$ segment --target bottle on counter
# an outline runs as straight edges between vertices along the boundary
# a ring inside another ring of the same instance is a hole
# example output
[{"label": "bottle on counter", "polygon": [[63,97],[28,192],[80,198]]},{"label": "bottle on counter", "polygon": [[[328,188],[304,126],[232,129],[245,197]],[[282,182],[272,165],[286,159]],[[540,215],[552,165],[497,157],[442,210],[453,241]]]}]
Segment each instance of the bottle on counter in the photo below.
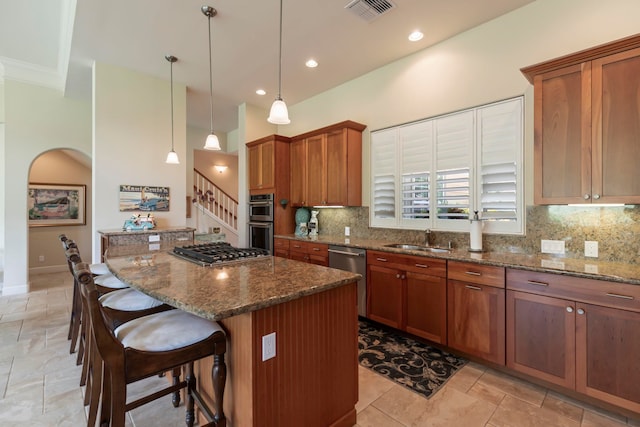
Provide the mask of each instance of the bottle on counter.
[{"label": "bottle on counter", "polygon": [[474,252],[482,252],[482,221],[478,215],[478,211],[474,211],[474,216],[470,220],[471,223],[470,228],[470,246],[469,251]]},{"label": "bottle on counter", "polygon": [[311,219],[310,219],[308,224],[309,234],[311,236],[317,236],[318,234],[318,227],[319,229],[317,215],[320,211],[311,211]]}]

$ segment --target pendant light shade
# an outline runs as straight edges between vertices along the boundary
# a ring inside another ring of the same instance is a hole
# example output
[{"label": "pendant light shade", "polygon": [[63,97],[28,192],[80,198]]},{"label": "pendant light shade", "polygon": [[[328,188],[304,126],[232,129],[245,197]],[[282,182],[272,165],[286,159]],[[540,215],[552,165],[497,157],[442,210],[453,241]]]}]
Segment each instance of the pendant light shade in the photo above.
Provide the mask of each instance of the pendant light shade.
[{"label": "pendant light shade", "polygon": [[279,60],[278,83],[278,94],[271,107],[270,114],[267,121],[273,124],[283,125],[290,123],[287,107],[281,96],[282,68],[282,0],[280,0],[280,14],[279,37]]},{"label": "pendant light shade", "polygon": [[171,150],[168,154],[166,160],[166,164],[179,164],[179,159],[177,154],[174,149],[174,121],[173,112],[174,108],[173,95],[173,76],[172,69],[173,65],[178,59],[174,56],[170,55],[166,55],[165,58],[170,64],[170,81],[171,103]]},{"label": "pendant light shade", "polygon": [[211,18],[217,15],[216,9],[210,6],[202,6],[201,10],[204,15],[208,17],[208,32],[209,36],[208,40],[209,48],[209,66],[210,100],[210,132],[205,142],[204,149],[217,151],[221,150],[221,146],[217,137],[214,133],[213,126],[213,103],[212,80],[212,57],[211,34]]}]

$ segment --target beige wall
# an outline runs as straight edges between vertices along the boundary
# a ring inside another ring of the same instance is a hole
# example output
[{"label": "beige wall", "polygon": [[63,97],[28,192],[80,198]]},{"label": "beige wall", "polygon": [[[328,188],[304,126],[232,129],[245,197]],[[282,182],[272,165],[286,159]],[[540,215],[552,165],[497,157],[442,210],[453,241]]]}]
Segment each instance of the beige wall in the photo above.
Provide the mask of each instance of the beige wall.
[{"label": "beige wall", "polygon": [[[114,66],[96,63],[93,68],[93,154],[93,186],[94,190],[93,207],[93,221],[95,230],[118,229],[131,214],[119,211],[119,186],[123,184],[170,187],[170,212],[154,212],[158,227],[184,226],[186,222],[186,107],[186,89],[184,85],[174,83],[174,148],[182,162],[178,165],[169,165],[165,163],[166,156],[171,147],[170,94],[168,81]],[[93,260],[99,260],[99,235],[94,233]]]},{"label": "beige wall", "polygon": [[[363,138],[363,204],[368,206],[370,199],[370,131],[394,125],[458,110],[518,95],[525,94],[525,155],[528,160],[532,158],[533,130],[532,88],[519,70],[523,67],[640,32],[637,18],[640,14],[640,2],[633,0],[538,0],[526,6],[445,41],[437,45],[387,65],[307,100],[289,107],[291,125],[279,126],[278,133],[291,136],[347,119],[368,125]],[[525,163],[526,173],[527,203],[532,202],[532,164]]]},{"label": "beige wall", "polygon": [[[232,155],[221,152],[202,150],[198,150],[194,157],[194,167],[207,178],[231,197],[236,200],[238,199],[238,156]],[[226,170],[222,172],[218,172],[215,168],[216,165],[228,166]]]},{"label": "beige wall", "polygon": [[5,154],[0,161],[4,162],[4,200],[5,210],[2,224],[4,235],[4,273],[3,294],[22,293],[28,291],[28,230],[26,210],[29,173],[33,161],[42,153],[57,148],[65,148],[77,150],[88,156],[91,152],[91,109],[88,103],[64,97],[57,91],[14,81],[5,80]]},{"label": "beige wall", "polygon": [[[61,267],[66,270],[66,259],[63,253],[58,236],[64,234],[77,243],[83,260],[91,260],[91,192],[91,169],[87,165],[91,163],[88,156],[81,154],[86,160],[86,164],[79,162],[68,155],[62,150],[53,150],[42,154],[33,162],[29,175],[29,182],[36,183],[86,185],[86,225],[45,227],[35,227],[29,228],[29,249],[28,264],[30,273],[34,274],[55,271],[60,271]],[[44,257],[44,261],[39,261],[40,256]]]}]

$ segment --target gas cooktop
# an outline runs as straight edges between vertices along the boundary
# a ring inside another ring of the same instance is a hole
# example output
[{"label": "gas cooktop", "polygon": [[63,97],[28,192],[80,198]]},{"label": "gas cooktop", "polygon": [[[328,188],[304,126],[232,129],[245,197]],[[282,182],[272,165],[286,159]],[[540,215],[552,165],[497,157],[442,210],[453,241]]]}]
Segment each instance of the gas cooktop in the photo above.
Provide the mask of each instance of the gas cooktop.
[{"label": "gas cooktop", "polygon": [[184,246],[176,246],[170,253],[176,256],[203,266],[223,265],[233,262],[253,260],[269,256],[270,254],[267,250],[259,248],[236,248],[225,242],[215,242]]}]

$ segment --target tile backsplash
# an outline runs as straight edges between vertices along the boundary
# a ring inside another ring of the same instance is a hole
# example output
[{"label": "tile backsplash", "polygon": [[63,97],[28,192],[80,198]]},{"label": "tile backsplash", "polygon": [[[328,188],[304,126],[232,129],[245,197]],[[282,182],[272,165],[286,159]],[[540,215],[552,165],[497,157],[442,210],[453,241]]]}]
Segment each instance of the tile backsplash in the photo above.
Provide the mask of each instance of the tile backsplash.
[{"label": "tile backsplash", "polygon": [[[640,205],[617,207],[531,206],[527,207],[526,236],[484,234],[483,239],[483,249],[490,251],[503,251],[523,253],[540,253],[540,239],[561,240],[565,242],[565,257],[584,258],[584,244],[586,240],[599,241],[599,261],[617,261],[631,263],[640,263]],[[345,226],[350,227],[351,236],[364,238],[381,239],[406,243],[424,243],[424,230],[410,230],[369,228],[369,207],[335,208],[321,209],[318,215],[320,234],[333,235],[343,235]],[[438,246],[447,246],[450,241],[455,248],[464,248],[469,246],[469,233],[433,231],[433,241]]]}]

